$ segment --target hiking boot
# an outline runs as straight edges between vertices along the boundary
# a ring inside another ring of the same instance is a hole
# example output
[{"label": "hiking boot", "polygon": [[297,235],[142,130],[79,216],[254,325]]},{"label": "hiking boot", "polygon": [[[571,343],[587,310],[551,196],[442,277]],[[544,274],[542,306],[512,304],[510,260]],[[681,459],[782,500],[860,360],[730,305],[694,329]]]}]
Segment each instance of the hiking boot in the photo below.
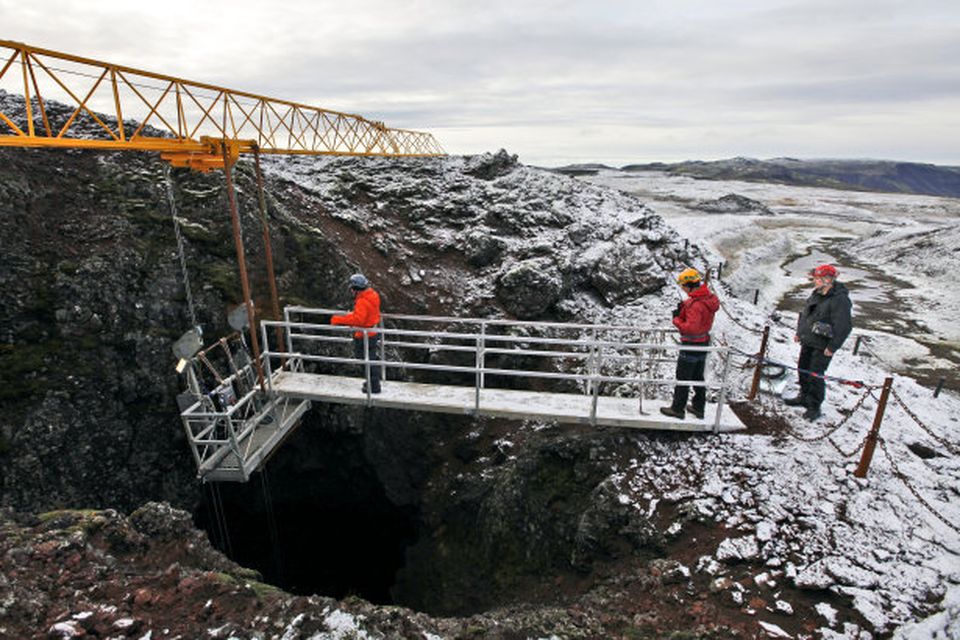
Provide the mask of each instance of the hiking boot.
[{"label": "hiking boot", "polygon": [[[382,389],[378,386],[372,389],[371,393],[374,394],[380,394]],[[362,389],[361,387],[363,393],[366,394],[367,392],[367,384],[363,382]]]},{"label": "hiking boot", "polygon": [[664,415],[680,419],[685,419],[685,414],[683,410],[676,410],[671,406],[666,407],[661,407],[660,412]]},{"label": "hiking boot", "polygon": [[686,411],[690,413],[700,420],[704,419],[704,413],[705,413],[704,409],[697,410],[692,403],[686,406]]},{"label": "hiking boot", "polygon": [[802,395],[791,397],[783,397],[783,403],[788,406],[803,406],[806,404]]},{"label": "hiking boot", "polygon": [[811,421],[815,421],[822,415],[820,409],[816,407],[810,407],[804,412],[803,416],[806,420]]}]

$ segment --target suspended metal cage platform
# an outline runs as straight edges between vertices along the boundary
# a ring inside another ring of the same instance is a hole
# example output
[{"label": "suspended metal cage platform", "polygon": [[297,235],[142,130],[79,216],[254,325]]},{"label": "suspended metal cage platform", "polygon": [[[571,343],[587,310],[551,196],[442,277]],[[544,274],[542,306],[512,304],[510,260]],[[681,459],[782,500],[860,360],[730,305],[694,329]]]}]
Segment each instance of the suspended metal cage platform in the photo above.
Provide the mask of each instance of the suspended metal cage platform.
[{"label": "suspended metal cage platform", "polygon": [[[188,389],[180,398],[182,418],[202,480],[247,481],[292,433],[313,401],[385,408],[629,428],[718,433],[746,428],[732,411],[726,410],[730,351],[725,346],[693,347],[675,342],[673,329],[645,329],[629,326],[508,321],[429,316],[387,315],[375,330],[381,339],[379,350],[364,335],[363,358],[351,358],[354,328],[329,325],[329,318],[340,310],[286,307],[283,321],[261,321],[262,354],[256,362],[249,357],[241,333],[185,360]],[[683,381],[683,385],[706,387],[709,403],[703,420],[688,413],[684,420],[663,415],[658,409],[668,405],[679,351],[705,352],[716,361],[706,382]],[[221,376],[211,358],[219,350],[231,374]],[[376,369],[383,380],[381,393],[372,393],[370,378]]]}]

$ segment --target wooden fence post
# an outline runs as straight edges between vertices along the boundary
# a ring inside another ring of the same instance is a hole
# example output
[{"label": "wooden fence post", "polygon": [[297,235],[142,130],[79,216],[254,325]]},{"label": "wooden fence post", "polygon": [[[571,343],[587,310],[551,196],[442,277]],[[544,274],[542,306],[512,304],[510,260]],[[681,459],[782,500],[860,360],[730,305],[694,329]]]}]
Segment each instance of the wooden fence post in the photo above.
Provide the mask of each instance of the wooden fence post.
[{"label": "wooden fence post", "polygon": [[945,383],[946,377],[940,377],[937,385],[933,394],[933,397],[936,398],[938,397]]},{"label": "wooden fence post", "polygon": [[892,386],[893,378],[888,376],[884,382],[873,425],[866,439],[861,459],[854,475],[863,479],[866,475],[870,465],[878,437],[879,431],[883,418],[889,394]]},{"label": "wooden fence post", "polygon": [[755,369],[751,389],[748,395],[747,399],[752,401],[756,398],[759,388],[763,365],[767,350],[767,346],[769,335],[769,325],[764,327],[758,360]]}]

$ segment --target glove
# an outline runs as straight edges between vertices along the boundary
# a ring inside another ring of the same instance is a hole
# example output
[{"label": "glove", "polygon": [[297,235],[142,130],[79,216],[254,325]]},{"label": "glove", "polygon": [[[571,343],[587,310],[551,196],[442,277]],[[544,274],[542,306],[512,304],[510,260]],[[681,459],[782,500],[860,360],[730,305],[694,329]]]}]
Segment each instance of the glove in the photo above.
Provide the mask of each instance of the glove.
[{"label": "glove", "polygon": [[682,302],[679,302],[677,306],[673,311],[672,313],[672,317],[675,318],[680,314],[682,306]]}]

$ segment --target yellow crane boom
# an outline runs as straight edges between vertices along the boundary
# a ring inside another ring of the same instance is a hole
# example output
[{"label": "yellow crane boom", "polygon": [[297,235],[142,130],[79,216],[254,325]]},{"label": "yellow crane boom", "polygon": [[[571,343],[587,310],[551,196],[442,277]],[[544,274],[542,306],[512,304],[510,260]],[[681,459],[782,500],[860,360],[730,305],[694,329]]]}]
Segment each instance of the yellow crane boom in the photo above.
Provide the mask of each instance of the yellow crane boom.
[{"label": "yellow crane boom", "polygon": [[[0,103],[0,146],[75,148],[154,151],[173,164],[205,171],[223,167],[225,155],[232,164],[240,153],[255,151],[278,154],[397,156],[438,156],[446,154],[431,134],[392,127],[362,117],[118,65],[0,39],[0,89],[8,87],[12,95]],[[51,100],[66,104],[73,112],[51,112]],[[18,94],[23,103],[8,98]]]}]

